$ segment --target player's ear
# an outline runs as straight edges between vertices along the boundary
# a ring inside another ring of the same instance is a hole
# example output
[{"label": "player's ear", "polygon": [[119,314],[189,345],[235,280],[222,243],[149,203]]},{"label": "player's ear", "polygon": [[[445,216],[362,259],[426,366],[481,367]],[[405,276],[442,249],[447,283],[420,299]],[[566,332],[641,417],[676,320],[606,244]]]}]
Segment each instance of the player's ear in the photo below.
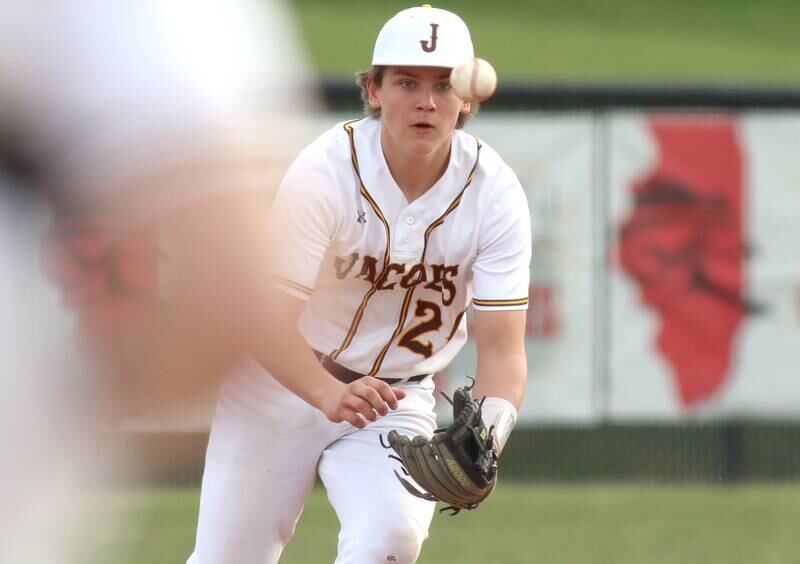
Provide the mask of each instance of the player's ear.
[{"label": "player's ear", "polygon": [[470,113],[471,109],[471,104],[468,102],[464,102],[461,107],[460,112],[466,114]]},{"label": "player's ear", "polygon": [[373,78],[369,78],[367,83],[367,87],[368,101],[371,108],[376,109],[381,109],[381,103],[379,93],[380,87],[376,83],[376,82]]}]

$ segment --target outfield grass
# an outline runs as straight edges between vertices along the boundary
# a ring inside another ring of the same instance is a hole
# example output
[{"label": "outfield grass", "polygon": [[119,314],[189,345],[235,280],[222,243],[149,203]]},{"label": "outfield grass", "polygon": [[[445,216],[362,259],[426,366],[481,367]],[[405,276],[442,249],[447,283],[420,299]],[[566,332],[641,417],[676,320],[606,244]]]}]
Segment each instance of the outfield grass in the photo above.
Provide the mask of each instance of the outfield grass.
[{"label": "outfield grass", "polygon": [[[501,484],[493,496],[480,509],[453,517],[437,514],[419,564],[562,564],[663,564],[671,563],[734,564],[787,564],[799,561],[800,546],[797,524],[800,520],[800,485],[727,487],[721,486],[670,486],[594,485],[564,486]],[[101,497],[99,515],[127,510],[132,523],[116,541],[107,540],[94,564],[171,564],[183,562],[192,548],[198,496],[196,489],[169,489],[113,494]],[[280,564],[318,564],[334,561],[338,523],[321,490],[316,490],[309,501],[295,536]]]},{"label": "outfield grass", "polygon": [[[492,61],[502,76],[544,80],[600,81],[656,81],[800,84],[800,43],[796,26],[800,19],[800,3],[795,0],[600,0],[492,0],[453,0],[434,4],[458,12],[470,26],[478,54]],[[416,3],[396,0],[294,0],[293,4],[313,63],[323,75],[343,76],[369,65],[374,40],[382,23],[395,12]]]}]

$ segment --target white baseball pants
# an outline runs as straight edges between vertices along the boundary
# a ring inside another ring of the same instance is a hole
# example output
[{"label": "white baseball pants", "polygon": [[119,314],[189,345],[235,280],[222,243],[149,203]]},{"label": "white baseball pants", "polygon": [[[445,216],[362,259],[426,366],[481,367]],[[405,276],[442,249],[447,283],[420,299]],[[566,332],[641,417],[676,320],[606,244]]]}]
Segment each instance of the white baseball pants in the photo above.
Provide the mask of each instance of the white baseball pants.
[{"label": "white baseball pants", "polygon": [[416,561],[427,534],[436,504],[410,496],[395,477],[393,470],[400,472],[400,463],[389,458],[378,438],[393,429],[410,436],[422,434],[430,437],[435,427],[433,380],[402,385],[407,394],[397,409],[360,430],[345,422],[336,424],[282,386],[254,362],[240,368],[223,386],[209,440],[203,479],[195,550],[186,564],[275,564],[289,541],[318,472],[340,522],[337,564],[410,564]]}]

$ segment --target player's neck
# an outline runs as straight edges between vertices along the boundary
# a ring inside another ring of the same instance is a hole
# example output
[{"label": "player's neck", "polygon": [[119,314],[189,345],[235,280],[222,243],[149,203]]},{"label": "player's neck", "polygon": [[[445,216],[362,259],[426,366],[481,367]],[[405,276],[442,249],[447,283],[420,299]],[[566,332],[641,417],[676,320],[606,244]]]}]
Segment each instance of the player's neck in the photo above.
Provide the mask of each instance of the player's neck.
[{"label": "player's neck", "polygon": [[447,143],[432,153],[424,155],[414,155],[392,147],[383,146],[384,156],[392,176],[410,204],[425,193],[439,180],[446,170],[449,162],[451,144]]}]

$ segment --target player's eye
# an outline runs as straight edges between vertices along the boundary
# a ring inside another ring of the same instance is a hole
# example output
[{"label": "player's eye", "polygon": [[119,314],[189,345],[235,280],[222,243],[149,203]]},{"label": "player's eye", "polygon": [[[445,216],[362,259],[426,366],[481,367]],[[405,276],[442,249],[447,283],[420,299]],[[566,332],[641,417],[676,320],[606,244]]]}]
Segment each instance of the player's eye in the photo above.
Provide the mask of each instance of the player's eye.
[{"label": "player's eye", "polygon": [[406,79],[402,79],[399,83],[402,88],[409,89],[414,88],[415,84],[412,80]]},{"label": "player's eye", "polygon": [[442,83],[437,83],[437,88],[441,91],[446,91],[450,90],[451,87],[449,83],[445,82],[440,82]]}]

